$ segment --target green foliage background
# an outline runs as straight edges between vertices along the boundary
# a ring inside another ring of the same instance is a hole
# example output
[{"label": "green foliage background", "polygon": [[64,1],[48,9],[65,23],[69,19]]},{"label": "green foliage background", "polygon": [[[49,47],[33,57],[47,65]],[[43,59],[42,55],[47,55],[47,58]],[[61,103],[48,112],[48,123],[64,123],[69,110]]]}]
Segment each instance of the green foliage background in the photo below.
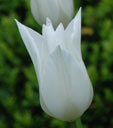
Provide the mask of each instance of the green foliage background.
[{"label": "green foliage background", "polygon": [[[44,113],[40,107],[38,91],[38,84],[35,73],[33,65],[21,38],[14,20],[15,18],[24,24],[36,30],[37,31],[41,32],[41,28],[35,21],[32,16],[30,9],[30,1],[24,0],[0,0],[0,128],[71,128],[74,126],[69,123],[65,122],[52,118]],[[93,102],[90,108],[84,114],[82,117],[83,127],[86,128],[113,128],[113,0],[74,0],[75,4],[75,15],[81,5],[82,7],[82,54],[90,77],[93,84],[95,93]]]}]

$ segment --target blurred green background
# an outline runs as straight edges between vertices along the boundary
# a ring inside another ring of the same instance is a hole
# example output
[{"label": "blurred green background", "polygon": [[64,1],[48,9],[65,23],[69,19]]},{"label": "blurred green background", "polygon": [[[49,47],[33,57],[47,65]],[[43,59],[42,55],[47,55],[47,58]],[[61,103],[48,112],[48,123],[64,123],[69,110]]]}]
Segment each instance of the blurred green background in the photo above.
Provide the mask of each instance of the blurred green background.
[{"label": "blurred green background", "polygon": [[[14,20],[15,18],[24,24],[36,30],[37,31],[41,32],[41,28],[36,22],[33,18],[30,9],[30,0],[0,0],[0,128],[69,128],[74,127],[69,123],[65,122],[52,118],[44,113],[41,108],[40,105],[38,91],[38,84],[35,73],[33,65],[21,38]],[[81,128],[113,128],[113,0],[74,0],[75,4],[75,13],[77,12],[80,6],[82,6],[82,54],[90,77],[93,84],[95,94],[94,99],[90,108],[86,111],[82,117],[83,127]]]}]

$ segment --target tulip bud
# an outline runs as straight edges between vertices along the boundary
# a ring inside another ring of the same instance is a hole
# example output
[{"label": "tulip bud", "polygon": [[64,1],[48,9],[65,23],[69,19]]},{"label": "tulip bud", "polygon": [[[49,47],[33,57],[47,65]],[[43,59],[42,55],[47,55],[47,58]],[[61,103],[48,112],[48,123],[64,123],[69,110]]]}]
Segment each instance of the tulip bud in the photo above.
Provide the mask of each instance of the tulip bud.
[{"label": "tulip bud", "polygon": [[66,27],[68,23],[69,23],[72,18],[74,13],[73,0],[31,0],[31,10],[33,15],[36,20],[40,25],[45,24],[47,16],[50,20],[51,20],[54,27],[56,28],[61,21],[63,23],[64,27]]}]

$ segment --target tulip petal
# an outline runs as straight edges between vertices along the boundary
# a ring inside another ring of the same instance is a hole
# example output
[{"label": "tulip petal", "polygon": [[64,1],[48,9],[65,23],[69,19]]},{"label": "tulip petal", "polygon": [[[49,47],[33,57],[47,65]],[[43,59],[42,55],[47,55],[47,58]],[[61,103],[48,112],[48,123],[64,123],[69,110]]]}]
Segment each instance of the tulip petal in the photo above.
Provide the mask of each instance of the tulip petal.
[{"label": "tulip petal", "polygon": [[31,7],[32,13],[33,15],[36,20],[40,25],[45,24],[46,20],[46,17],[49,17],[54,24],[52,25],[56,26],[56,24],[59,25],[57,24],[58,20],[58,13],[57,9],[58,11],[57,1],[55,0],[31,0]]},{"label": "tulip petal", "polygon": [[56,31],[58,33],[64,33],[64,27],[62,23],[60,23],[57,28]]},{"label": "tulip petal", "polygon": [[59,45],[63,47],[65,50],[66,48],[66,43],[65,36],[65,32],[64,27],[62,23],[60,23],[57,28],[55,32],[55,39],[54,37],[55,41],[55,44],[56,42],[55,49],[57,45]]},{"label": "tulip petal", "polygon": [[46,20],[46,25],[43,25],[42,33],[44,38],[46,42],[50,44],[50,47],[49,45],[48,50],[51,50],[52,45],[54,45],[51,37],[53,37],[55,32],[53,27],[52,24],[51,20],[48,18]]},{"label": "tulip petal", "polygon": [[44,42],[42,47],[43,49],[42,66],[44,64],[47,57],[50,52],[52,52],[52,51],[54,47],[53,38],[54,40],[54,35],[55,31],[54,30],[50,19],[48,18],[46,18],[46,25],[43,25],[42,34],[43,34],[43,38]]},{"label": "tulip petal", "polygon": [[[72,51],[73,56],[78,56],[78,58],[81,58],[81,8],[80,8],[76,16],[67,27],[66,30],[65,30],[68,43],[69,46],[67,46],[71,49],[69,50]],[[71,45],[70,43],[71,41]],[[76,54],[75,52],[76,50]]]},{"label": "tulip petal", "polygon": [[64,28],[62,23],[59,24],[55,32],[54,29],[52,25],[51,21],[48,17],[46,20],[46,25],[43,25],[43,32],[42,30],[43,36],[44,42],[45,42],[43,47],[46,47],[43,49],[47,49],[42,51],[48,51],[46,52],[45,53],[45,59],[46,57],[49,53],[53,52],[57,45],[59,44],[63,47],[65,47],[66,43],[64,40],[65,40],[65,34],[64,36],[65,33]]},{"label": "tulip petal", "polygon": [[40,93],[40,103],[43,110],[44,111],[49,115],[53,116],[51,112],[50,112],[45,104],[42,96],[41,95]]},{"label": "tulip petal", "polygon": [[40,86],[40,91],[43,98],[45,104],[54,117],[58,118],[62,120],[69,121],[75,120],[77,118],[87,109],[91,102],[93,93],[90,80],[89,79],[88,75],[85,69],[84,64],[77,61],[68,53],[63,50],[62,50],[60,46],[58,46],[52,54],[48,57],[47,62],[45,66],[43,73],[42,71],[42,76]]},{"label": "tulip petal", "polygon": [[36,72],[38,75],[39,77],[39,74],[41,66],[39,62],[41,61],[40,55],[41,53],[42,42],[41,35],[40,35],[36,32],[29,28],[25,26],[16,20],[17,25],[20,32],[21,36],[28,51],[35,67],[36,71]]},{"label": "tulip petal", "polygon": [[58,23],[61,23],[62,22],[65,28],[71,20],[74,14],[74,11],[73,0],[55,0],[58,2],[56,2],[58,7],[59,17],[58,16],[59,20]]},{"label": "tulip petal", "polygon": [[[73,7],[74,3],[73,5],[73,0],[57,0],[59,4],[59,6],[62,10],[61,13],[63,11],[67,16],[69,19],[69,20],[73,17],[74,13],[73,15],[74,11],[74,5]],[[65,4],[64,5],[64,3],[65,3]]]}]

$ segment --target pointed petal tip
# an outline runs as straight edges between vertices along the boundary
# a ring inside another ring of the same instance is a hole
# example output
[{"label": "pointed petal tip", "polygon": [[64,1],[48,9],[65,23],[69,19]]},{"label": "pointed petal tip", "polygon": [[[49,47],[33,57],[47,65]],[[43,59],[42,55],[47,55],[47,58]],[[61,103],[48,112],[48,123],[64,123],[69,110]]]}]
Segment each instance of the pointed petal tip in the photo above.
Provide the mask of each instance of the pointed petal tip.
[{"label": "pointed petal tip", "polygon": [[17,25],[19,24],[22,25],[17,19],[14,19]]},{"label": "pointed petal tip", "polygon": [[14,19],[15,22],[18,22],[17,19]]},{"label": "pointed petal tip", "polygon": [[56,32],[60,30],[63,30],[64,32],[64,28],[63,23],[61,23],[57,26],[56,31]]},{"label": "pointed petal tip", "polygon": [[46,17],[46,26],[51,26],[53,29],[53,25],[50,19],[48,18],[50,17]]},{"label": "pointed petal tip", "polygon": [[81,5],[76,15],[79,13],[81,13],[82,9]]},{"label": "pointed petal tip", "polygon": [[46,18],[46,24],[44,24],[42,25],[42,29],[45,30],[49,28],[52,30],[54,30],[53,25],[51,21],[47,16]]},{"label": "pointed petal tip", "polygon": [[17,20],[15,19],[14,19],[18,27],[18,28],[23,27],[25,26]]},{"label": "pointed petal tip", "polygon": [[15,19],[15,21],[19,31],[25,26],[19,22],[19,21]]},{"label": "pointed petal tip", "polygon": [[72,19],[76,21],[79,17],[80,19],[81,15],[82,7],[80,7],[74,19]]},{"label": "pointed petal tip", "polygon": [[46,17],[46,25],[49,24],[51,24],[51,19],[50,21],[49,17]]},{"label": "pointed petal tip", "polygon": [[70,23],[68,25],[65,30],[66,31],[68,32],[70,29],[72,31],[74,26],[75,26],[76,23],[79,19],[80,22],[78,22],[80,26],[81,25],[81,18],[82,7],[80,7],[77,13]]},{"label": "pointed petal tip", "polygon": [[81,15],[82,7],[80,7],[78,13],[77,12],[76,17],[79,15]]},{"label": "pointed petal tip", "polygon": [[17,27],[19,23],[20,25],[20,22],[16,19],[14,19],[15,23],[16,21]]},{"label": "pointed petal tip", "polygon": [[[75,17],[73,20],[74,21],[73,26],[73,27],[75,30],[77,26],[81,26],[81,11],[82,7],[81,6]],[[81,27],[80,28],[81,30]]]}]

